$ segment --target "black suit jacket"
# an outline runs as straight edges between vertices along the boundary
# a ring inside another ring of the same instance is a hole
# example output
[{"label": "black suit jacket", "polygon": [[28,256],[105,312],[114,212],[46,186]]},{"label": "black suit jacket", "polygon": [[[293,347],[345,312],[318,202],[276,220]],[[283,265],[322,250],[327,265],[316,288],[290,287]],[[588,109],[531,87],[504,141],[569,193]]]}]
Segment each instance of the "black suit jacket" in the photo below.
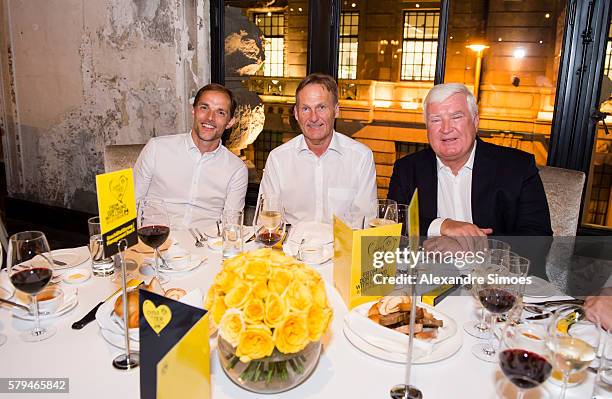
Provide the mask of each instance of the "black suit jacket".
[{"label": "black suit jacket", "polygon": [[[471,200],[473,223],[482,228],[493,228],[493,235],[517,235],[548,236],[552,235],[549,210],[544,190],[533,155],[515,149],[493,145],[478,139],[472,173],[472,187]],[[388,198],[395,200],[399,203],[408,204],[416,187],[419,192],[419,208],[421,235],[426,235],[430,224],[437,216],[437,171],[436,156],[432,149],[428,149],[408,155],[396,161],[390,183]]]}]

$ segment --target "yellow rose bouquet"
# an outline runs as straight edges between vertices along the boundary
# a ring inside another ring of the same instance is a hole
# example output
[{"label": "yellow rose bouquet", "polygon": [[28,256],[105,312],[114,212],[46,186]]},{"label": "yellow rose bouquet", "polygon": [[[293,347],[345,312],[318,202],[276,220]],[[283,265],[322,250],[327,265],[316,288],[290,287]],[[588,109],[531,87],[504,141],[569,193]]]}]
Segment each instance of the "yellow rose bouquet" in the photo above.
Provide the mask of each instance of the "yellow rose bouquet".
[{"label": "yellow rose bouquet", "polygon": [[[251,383],[248,389],[263,392],[288,389],[287,385],[298,380],[297,384],[307,377],[314,367],[320,351],[320,339],[327,329],[332,318],[332,311],[327,300],[324,281],[315,270],[276,250],[264,248],[225,260],[222,271],[217,274],[206,298],[205,307],[210,313],[211,322],[218,328],[220,358],[225,371],[233,380],[241,385]],[[314,362],[309,362],[308,355],[316,352]],[[229,372],[240,368],[240,373]]]}]

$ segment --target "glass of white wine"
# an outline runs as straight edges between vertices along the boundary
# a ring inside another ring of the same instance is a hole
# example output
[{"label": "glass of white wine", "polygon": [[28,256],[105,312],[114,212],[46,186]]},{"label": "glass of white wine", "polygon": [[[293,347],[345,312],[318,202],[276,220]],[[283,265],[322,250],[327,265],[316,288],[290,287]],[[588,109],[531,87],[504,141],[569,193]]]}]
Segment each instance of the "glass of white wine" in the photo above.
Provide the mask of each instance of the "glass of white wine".
[{"label": "glass of white wine", "polygon": [[285,233],[285,227],[284,212],[282,202],[279,196],[265,194],[261,194],[258,202],[254,220],[255,232],[257,241],[261,243],[267,247],[271,247],[281,241]]},{"label": "glass of white wine", "polygon": [[386,225],[390,224],[394,224],[398,222],[398,205],[396,201],[389,199],[378,199],[375,204],[376,209],[374,213],[374,217],[370,219],[368,223],[369,227],[377,227]]},{"label": "glass of white wine", "polygon": [[550,355],[550,360],[553,367],[552,377],[555,378],[555,374],[561,373],[563,381],[560,399],[565,398],[566,388],[571,375],[583,371],[596,357],[602,330],[598,319],[595,315],[586,321],[584,308],[579,305],[568,305],[556,310],[548,328],[548,332],[546,340],[546,345]]}]

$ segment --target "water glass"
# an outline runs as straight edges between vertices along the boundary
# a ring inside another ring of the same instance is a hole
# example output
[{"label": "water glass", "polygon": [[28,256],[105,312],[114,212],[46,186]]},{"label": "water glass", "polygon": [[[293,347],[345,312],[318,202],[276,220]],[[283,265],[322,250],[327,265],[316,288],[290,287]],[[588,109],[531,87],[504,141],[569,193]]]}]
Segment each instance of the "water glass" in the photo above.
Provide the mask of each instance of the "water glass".
[{"label": "water glass", "polygon": [[100,218],[97,216],[88,219],[88,226],[90,239],[89,240],[89,246],[92,262],[92,272],[94,276],[102,277],[112,275],[114,272],[114,262],[112,258],[104,256],[103,245],[103,240],[101,232]]},{"label": "water glass", "polygon": [[242,253],[243,249],[242,228],[244,215],[242,210],[224,210],[222,216],[222,248],[223,258],[230,258]]}]

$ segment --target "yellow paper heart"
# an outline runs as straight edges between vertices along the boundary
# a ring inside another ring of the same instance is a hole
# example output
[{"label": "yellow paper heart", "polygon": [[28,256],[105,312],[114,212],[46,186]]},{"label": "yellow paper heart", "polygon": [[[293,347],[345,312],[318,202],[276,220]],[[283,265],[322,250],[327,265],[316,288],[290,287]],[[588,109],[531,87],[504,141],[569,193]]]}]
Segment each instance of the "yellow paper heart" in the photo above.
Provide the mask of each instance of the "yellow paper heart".
[{"label": "yellow paper heart", "polygon": [[160,332],[171,322],[172,314],[170,308],[166,305],[161,305],[156,307],[154,303],[150,300],[145,300],[142,308],[144,315],[145,319],[156,333],[159,337]]}]

